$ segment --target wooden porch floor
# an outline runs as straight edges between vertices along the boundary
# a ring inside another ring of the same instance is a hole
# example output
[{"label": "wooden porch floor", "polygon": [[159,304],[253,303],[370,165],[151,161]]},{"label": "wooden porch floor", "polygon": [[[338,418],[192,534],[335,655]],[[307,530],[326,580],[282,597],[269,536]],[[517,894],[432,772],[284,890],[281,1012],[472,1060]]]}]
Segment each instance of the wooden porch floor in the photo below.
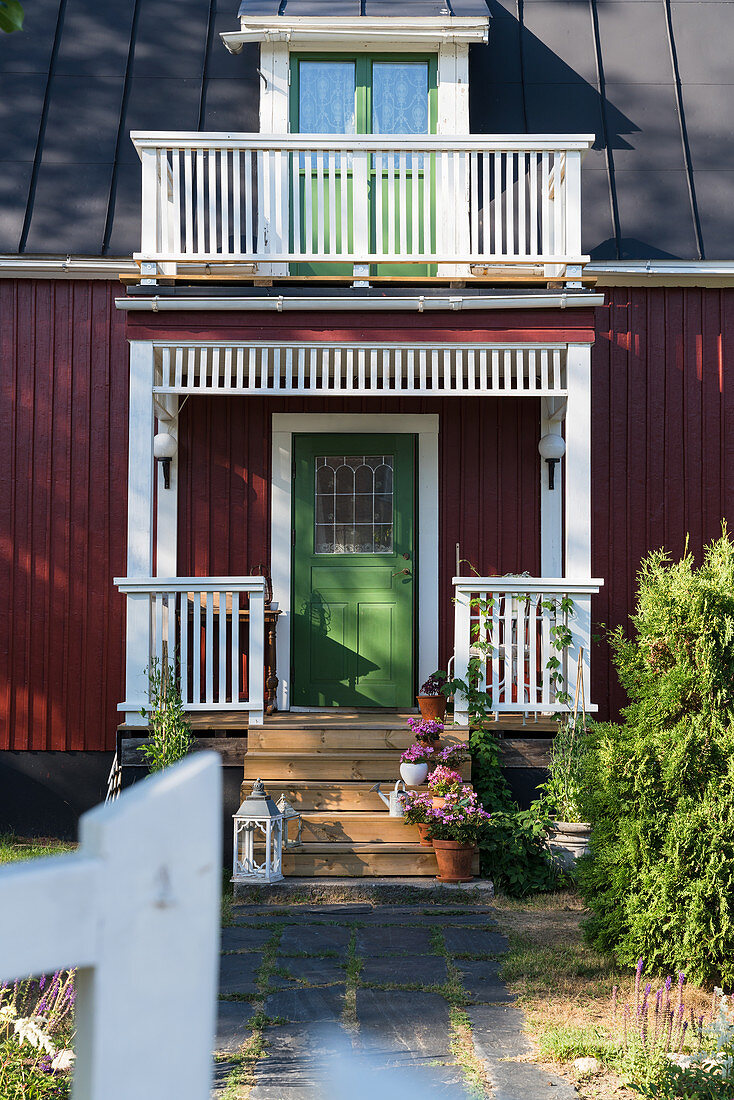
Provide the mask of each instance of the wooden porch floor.
[{"label": "wooden porch floor", "polygon": [[[358,729],[405,729],[409,718],[418,718],[418,712],[413,710],[352,710],[332,708],[316,711],[300,711],[278,712],[265,717],[264,726],[257,729],[353,728]],[[498,721],[488,721],[487,727],[508,736],[537,737],[551,736],[556,730],[557,718],[545,716],[529,716],[525,719],[520,715],[501,715]],[[189,719],[192,731],[196,734],[209,730],[215,736],[226,736],[248,728],[248,712],[230,711],[214,712],[190,714]],[[141,728],[124,725],[117,727],[121,731],[132,732]]]}]

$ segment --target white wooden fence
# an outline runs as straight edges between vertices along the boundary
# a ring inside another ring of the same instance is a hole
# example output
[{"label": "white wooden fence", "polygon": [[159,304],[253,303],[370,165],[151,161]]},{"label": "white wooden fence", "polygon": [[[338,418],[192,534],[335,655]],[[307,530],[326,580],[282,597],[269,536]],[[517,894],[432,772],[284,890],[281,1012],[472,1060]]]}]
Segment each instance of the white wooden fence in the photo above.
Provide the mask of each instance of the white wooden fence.
[{"label": "white wooden fence", "polygon": [[117,801],[96,808],[81,818],[79,851],[0,868],[0,982],[76,966],[76,1056],[72,1100],[206,1100],[210,1095],[218,971],[221,864],[221,766],[217,755],[205,752],[123,793]]},{"label": "white wooden fence", "polygon": [[[470,660],[476,659],[479,673],[479,686],[491,696],[491,710],[495,713],[549,713],[566,711],[569,704],[558,696],[574,696],[576,684],[578,650],[583,648],[583,669],[588,711],[597,709],[589,700],[590,665],[591,596],[599,591],[604,581],[596,579],[578,581],[524,577],[456,577],[453,581],[455,592],[454,674],[466,682]],[[466,698],[460,694],[455,699],[455,720],[465,726],[469,720]],[[560,650],[553,643],[565,626],[572,632],[572,644]],[[561,663],[559,669],[550,664],[555,658]],[[564,609],[564,600],[571,600],[572,607]]]},{"label": "white wooden fence", "polygon": [[264,608],[266,580],[257,577],[174,578],[116,578],[115,583],[128,599],[126,654],[126,700],[117,708],[133,716],[148,706],[148,677],[145,670],[156,657],[161,664],[166,659],[175,663],[184,707],[187,711],[248,711],[250,725],[262,724],[264,703]]},{"label": "white wooden fence", "polygon": [[563,276],[570,265],[576,278],[588,258],[581,253],[581,158],[593,141],[593,136],[423,137],[169,133],[131,133],[142,162],[142,236],[137,261],[156,264],[339,262],[361,265],[378,262],[542,266],[541,274]]}]

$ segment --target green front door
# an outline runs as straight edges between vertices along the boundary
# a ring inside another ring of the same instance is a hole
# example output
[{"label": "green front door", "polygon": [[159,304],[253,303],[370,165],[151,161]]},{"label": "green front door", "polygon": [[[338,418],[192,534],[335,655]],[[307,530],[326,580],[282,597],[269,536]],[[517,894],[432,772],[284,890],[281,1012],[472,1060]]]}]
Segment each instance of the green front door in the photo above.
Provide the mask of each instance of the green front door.
[{"label": "green front door", "polygon": [[414,608],[415,584],[414,507],[414,437],[407,435],[326,435],[294,436],[292,703],[296,706],[407,707],[414,703]]}]

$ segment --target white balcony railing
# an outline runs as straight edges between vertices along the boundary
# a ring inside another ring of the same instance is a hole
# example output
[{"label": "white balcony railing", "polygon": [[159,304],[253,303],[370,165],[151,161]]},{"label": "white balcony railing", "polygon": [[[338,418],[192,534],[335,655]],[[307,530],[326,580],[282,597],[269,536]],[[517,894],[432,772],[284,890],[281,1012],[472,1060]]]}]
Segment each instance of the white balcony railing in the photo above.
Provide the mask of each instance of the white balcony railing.
[{"label": "white balcony railing", "polygon": [[136,260],[162,271],[161,265],[335,263],[355,265],[426,263],[464,266],[469,270],[495,266],[538,270],[546,276],[577,278],[588,257],[581,254],[581,160],[593,137],[419,137],[164,133],[131,134],[142,161],[142,240]]},{"label": "white balcony railing", "polygon": [[[582,666],[587,710],[597,709],[589,700],[590,670],[590,597],[598,592],[604,581],[593,579],[577,582],[561,579],[521,577],[498,577],[454,578],[455,608],[454,673],[465,682],[470,672],[470,661],[478,679],[478,686],[491,696],[491,710],[495,713],[550,713],[567,711],[576,689],[579,650],[583,650]],[[459,694],[455,700],[455,719],[461,725],[469,722],[466,698]]]},{"label": "white balcony railing", "polygon": [[145,671],[156,657],[161,666],[167,659],[175,667],[186,711],[249,711],[249,724],[262,724],[264,703],[264,606],[266,583],[263,577],[234,578],[116,578],[115,583],[128,599],[126,656],[127,700],[117,708],[133,715],[148,707],[148,680]]}]

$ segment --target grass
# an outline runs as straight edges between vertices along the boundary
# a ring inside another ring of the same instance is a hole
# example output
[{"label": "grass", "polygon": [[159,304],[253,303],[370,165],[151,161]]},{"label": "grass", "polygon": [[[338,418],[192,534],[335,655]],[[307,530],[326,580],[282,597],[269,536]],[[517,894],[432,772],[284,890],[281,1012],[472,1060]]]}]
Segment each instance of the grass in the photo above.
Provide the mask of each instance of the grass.
[{"label": "grass", "polygon": [[73,850],[78,846],[71,842],[48,837],[41,837],[33,838],[19,837],[11,833],[0,834],[0,865],[24,860],[69,852]]},{"label": "grass", "polygon": [[[537,1046],[540,1060],[560,1066],[577,1083],[580,1100],[631,1100],[639,1095],[624,1085],[625,1072],[618,1024],[614,1017],[611,993],[613,986],[618,985],[620,1007],[629,999],[634,977],[632,971],[619,967],[612,959],[597,952],[582,940],[581,922],[586,914],[582,899],[570,890],[523,900],[496,898],[496,910],[500,930],[508,936],[509,952],[502,958],[500,974],[526,1015],[529,1033]],[[686,1002],[697,1014],[710,1008],[710,994],[690,986],[686,991]],[[600,1072],[592,1076],[576,1074],[571,1065],[578,1057],[595,1057],[600,1063]],[[665,976],[644,976],[643,981],[650,981],[656,989]]]}]

